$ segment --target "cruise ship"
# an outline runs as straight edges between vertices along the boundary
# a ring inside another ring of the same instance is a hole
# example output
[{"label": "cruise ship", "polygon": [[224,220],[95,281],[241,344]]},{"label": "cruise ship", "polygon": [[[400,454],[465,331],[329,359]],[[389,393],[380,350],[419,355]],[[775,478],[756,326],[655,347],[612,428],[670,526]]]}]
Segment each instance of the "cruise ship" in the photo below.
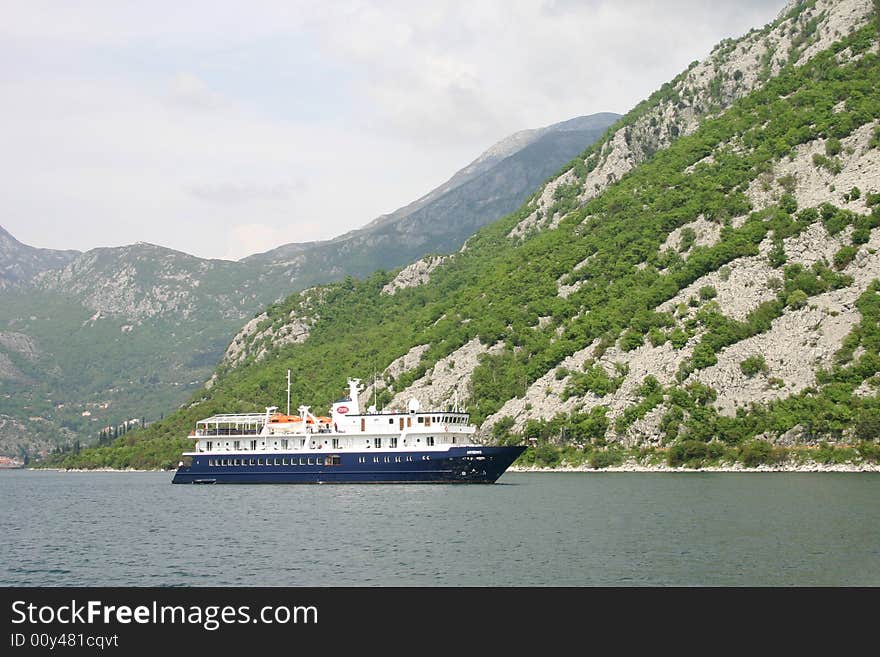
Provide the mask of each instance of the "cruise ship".
[{"label": "cruise ship", "polygon": [[191,437],[195,442],[192,451],[185,452],[174,475],[173,483],[210,484],[327,483],[494,483],[527,447],[523,446],[485,446],[475,442],[476,427],[468,423],[469,416],[455,405],[452,411],[422,411],[417,399],[411,399],[406,412],[380,412],[372,405],[362,414],[358,401],[360,379],[348,379],[348,396],[333,403],[330,417],[313,415],[307,406],[299,406],[297,415],[290,415],[288,373],[288,413],[281,414],[276,407],[268,407],[264,413],[222,414],[199,420]]}]

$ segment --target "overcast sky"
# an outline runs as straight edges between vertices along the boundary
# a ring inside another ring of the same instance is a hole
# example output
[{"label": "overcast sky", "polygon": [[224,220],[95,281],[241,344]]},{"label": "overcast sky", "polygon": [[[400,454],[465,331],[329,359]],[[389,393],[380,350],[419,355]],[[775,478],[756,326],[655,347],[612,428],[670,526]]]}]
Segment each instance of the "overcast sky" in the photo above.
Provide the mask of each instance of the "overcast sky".
[{"label": "overcast sky", "polygon": [[289,242],[332,238],[406,204],[439,185],[495,142],[516,131],[603,111],[625,112],[725,37],[737,37],[776,18],[784,0],[481,0],[414,2],[261,2],[45,2],[6,1],[0,29],[0,195],[0,224],[21,241],[37,247],[86,249],[147,241],[205,257],[236,259]]}]

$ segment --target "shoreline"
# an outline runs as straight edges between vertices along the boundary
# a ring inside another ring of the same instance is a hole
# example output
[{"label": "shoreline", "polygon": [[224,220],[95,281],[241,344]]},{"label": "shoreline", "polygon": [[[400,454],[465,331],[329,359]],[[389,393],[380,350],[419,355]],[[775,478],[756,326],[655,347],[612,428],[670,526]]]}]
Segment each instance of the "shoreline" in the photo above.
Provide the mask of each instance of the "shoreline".
[{"label": "shoreline", "polygon": [[74,473],[145,473],[149,472],[156,473],[171,473],[175,470],[155,469],[139,469],[129,468],[125,469],[103,468],[85,469],[87,468],[72,468],[68,469],[64,468],[29,468],[21,468],[21,469],[34,472],[46,471],[51,472]]},{"label": "shoreline", "polygon": [[588,465],[548,467],[530,466],[511,466],[507,472],[544,473],[564,473],[579,472],[596,473],[611,472],[672,473],[764,473],[787,472],[825,473],[834,472],[866,473],[864,472],[880,473],[880,464],[868,463],[855,463],[828,464],[811,461],[800,463],[784,463],[773,465],[762,465],[750,468],[740,464],[717,466],[707,466],[695,468],[685,467],[672,467],[665,464],[647,465],[629,461],[619,465],[595,469]]}]

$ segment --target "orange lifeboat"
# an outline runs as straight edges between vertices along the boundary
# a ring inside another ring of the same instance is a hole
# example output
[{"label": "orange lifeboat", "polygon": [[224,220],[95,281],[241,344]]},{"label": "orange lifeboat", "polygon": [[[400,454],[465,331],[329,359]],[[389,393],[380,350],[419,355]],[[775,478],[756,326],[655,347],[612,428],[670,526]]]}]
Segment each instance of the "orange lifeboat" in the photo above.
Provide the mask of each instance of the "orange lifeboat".
[{"label": "orange lifeboat", "polygon": [[271,423],[292,423],[299,422],[303,419],[298,416],[287,415],[278,413],[274,413],[276,414],[271,415],[269,421]]}]

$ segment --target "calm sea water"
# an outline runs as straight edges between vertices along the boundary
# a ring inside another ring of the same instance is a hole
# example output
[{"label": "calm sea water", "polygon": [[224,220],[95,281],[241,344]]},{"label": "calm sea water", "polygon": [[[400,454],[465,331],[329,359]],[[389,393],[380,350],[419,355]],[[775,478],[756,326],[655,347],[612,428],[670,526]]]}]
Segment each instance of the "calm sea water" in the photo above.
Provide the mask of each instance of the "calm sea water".
[{"label": "calm sea water", "polygon": [[241,586],[383,586],[702,585],[799,586],[880,585],[880,475],[851,473],[597,473],[507,474],[494,486],[397,485],[293,486],[173,486],[170,473],[77,473],[0,471],[0,585]]}]

